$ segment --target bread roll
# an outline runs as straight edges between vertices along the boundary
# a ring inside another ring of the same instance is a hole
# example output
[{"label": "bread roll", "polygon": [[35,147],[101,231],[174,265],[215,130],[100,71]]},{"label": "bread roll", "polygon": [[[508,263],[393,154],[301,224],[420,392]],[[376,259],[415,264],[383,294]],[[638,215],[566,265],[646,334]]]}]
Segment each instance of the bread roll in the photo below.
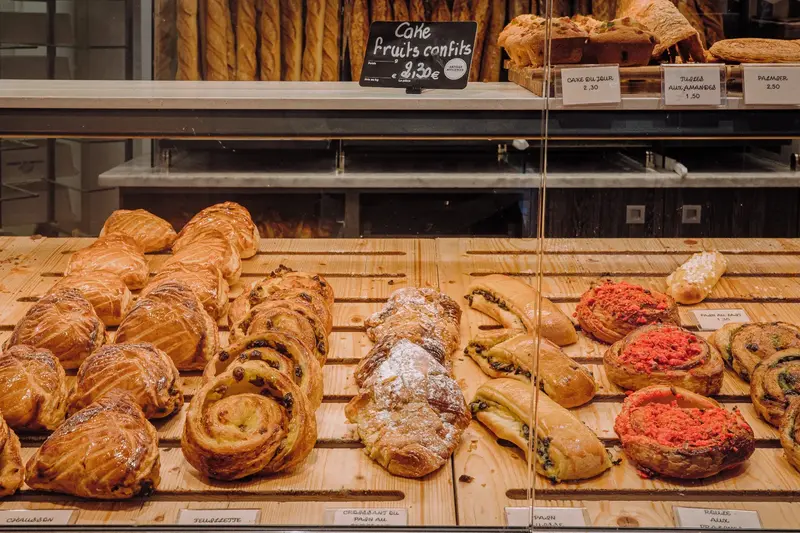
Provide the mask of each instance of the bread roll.
[{"label": "bread roll", "polygon": [[307,0],[307,6],[305,32],[305,49],[303,55],[301,81],[320,81],[322,76],[323,62],[323,52],[325,25],[326,18],[325,15],[327,0]]},{"label": "bread roll", "polygon": [[486,82],[499,82],[500,74],[502,59],[502,53],[498,43],[498,37],[504,26],[506,10],[506,0],[494,0],[492,3],[491,18],[484,50],[480,76],[481,81]]},{"label": "bread roll", "polygon": [[366,52],[366,48],[369,37],[369,11],[368,0],[354,0],[350,30],[349,46],[350,52],[351,74],[353,81],[359,81],[360,79]]},{"label": "bread roll", "polygon": [[474,9],[473,16],[477,23],[477,32],[470,74],[470,81],[478,81],[480,78],[480,71],[484,46],[488,30],[491,11],[490,10],[491,6],[489,0],[474,0]]},{"label": "bread roll", "polygon": [[709,295],[727,268],[727,261],[723,255],[716,251],[696,253],[667,277],[667,293],[679,303],[687,305],[699,303]]},{"label": "bread roll", "polygon": [[302,72],[303,38],[303,17],[302,2],[294,0],[281,0],[280,7],[281,19],[282,77],[283,81],[300,81]]},{"label": "bread roll", "polygon": [[207,0],[206,11],[206,33],[205,37],[206,51],[206,81],[224,81],[229,79],[228,64],[228,28],[230,24],[228,16],[229,8],[226,0]]},{"label": "bread roll", "polygon": [[393,0],[393,20],[398,21],[410,21],[410,15],[409,8],[407,0]]},{"label": "bread roll", "polygon": [[341,19],[341,0],[327,0],[325,14],[325,23],[323,40],[324,42],[322,53],[322,66],[321,81],[339,81],[340,77],[339,72],[340,61]]},{"label": "bread roll", "polygon": [[370,0],[371,8],[371,22],[382,21],[392,21],[392,14],[389,0]]},{"label": "bread roll", "polygon": [[236,79],[240,81],[252,81],[256,79],[258,65],[256,59],[257,38],[256,21],[256,0],[238,0],[237,8],[236,27],[236,39],[237,43],[236,52]]},{"label": "bread roll", "polygon": [[177,0],[178,4],[176,23],[178,36],[177,45],[178,64],[176,75],[176,80],[200,80],[200,58],[198,40],[198,0]]},{"label": "bread roll", "polygon": [[264,0],[261,6],[261,11],[259,27],[260,27],[260,79],[263,81],[280,81],[281,77],[281,27],[280,0]]}]

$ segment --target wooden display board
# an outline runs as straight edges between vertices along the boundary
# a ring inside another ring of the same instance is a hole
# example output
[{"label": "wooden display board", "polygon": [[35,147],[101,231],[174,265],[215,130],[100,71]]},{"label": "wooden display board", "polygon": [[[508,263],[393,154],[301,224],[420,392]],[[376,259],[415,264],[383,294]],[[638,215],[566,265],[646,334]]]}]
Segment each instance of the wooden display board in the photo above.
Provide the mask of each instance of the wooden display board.
[{"label": "wooden display board", "polygon": [[[479,423],[472,421],[449,465],[421,480],[393,477],[368,458],[343,414],[345,403],[357,392],[352,377],[354,366],[371,348],[362,323],[397,288],[413,286],[437,287],[461,303],[473,277],[495,272],[521,276],[533,282],[537,269],[536,241],[502,239],[372,240],[263,240],[256,256],[243,262],[244,282],[263,275],[280,265],[325,275],[336,290],[331,356],[324,370],[325,401],[317,413],[319,436],[317,446],[307,461],[292,473],[228,483],[204,480],[183,458],[179,444],[184,412],[155,424],[160,435],[162,483],[153,497],[125,502],[96,502],[28,490],[0,503],[0,509],[75,509],[78,524],[174,524],[180,509],[261,509],[261,524],[323,525],[326,510],[341,508],[407,508],[409,525],[504,526],[506,506],[526,506],[527,465],[520,450],[501,446]],[[581,293],[594,281],[606,278],[624,279],[653,288],[663,288],[665,276],[696,250],[717,249],[728,255],[729,270],[702,308],[744,308],[753,320],[782,320],[800,323],[800,240],[586,240],[548,240],[543,258],[543,293],[571,314]],[[800,494],[800,475],[784,459],[774,429],[759,419],[750,404],[748,386],[728,371],[720,398],[727,406],[738,405],[756,433],[757,451],[744,467],[698,483],[641,479],[627,460],[594,480],[556,484],[537,478],[537,506],[585,507],[593,526],[673,527],[672,505],[758,510],[765,528],[791,528],[800,522],[800,503],[788,503]],[[5,340],[30,305],[50,288],[64,270],[71,253],[88,245],[92,239],[0,238],[0,340]],[[600,385],[596,400],[574,411],[609,447],[618,443],[612,425],[625,393],[607,381],[602,366],[603,346],[582,336],[578,344],[566,348],[567,353],[590,367]],[[456,353],[454,373],[468,400],[486,377],[471,359]],[[465,308],[462,321],[462,344],[482,329],[496,327],[489,318]],[[23,454],[29,458],[44,436],[22,434]],[[200,381],[198,372],[183,372],[186,395],[190,398]],[[681,307],[681,318],[687,328],[696,325],[688,307]],[[163,254],[148,255],[152,274],[166,258]]]}]

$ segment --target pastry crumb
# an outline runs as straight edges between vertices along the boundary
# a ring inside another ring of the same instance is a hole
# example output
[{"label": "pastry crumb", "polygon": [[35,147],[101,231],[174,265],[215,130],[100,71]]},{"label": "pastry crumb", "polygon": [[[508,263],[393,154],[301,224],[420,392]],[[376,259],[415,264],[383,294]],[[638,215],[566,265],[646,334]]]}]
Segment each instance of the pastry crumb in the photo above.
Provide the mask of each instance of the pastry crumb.
[{"label": "pastry crumb", "polygon": [[474,477],[464,474],[463,474],[459,477],[459,481],[462,482],[466,483],[470,483],[474,481]]}]

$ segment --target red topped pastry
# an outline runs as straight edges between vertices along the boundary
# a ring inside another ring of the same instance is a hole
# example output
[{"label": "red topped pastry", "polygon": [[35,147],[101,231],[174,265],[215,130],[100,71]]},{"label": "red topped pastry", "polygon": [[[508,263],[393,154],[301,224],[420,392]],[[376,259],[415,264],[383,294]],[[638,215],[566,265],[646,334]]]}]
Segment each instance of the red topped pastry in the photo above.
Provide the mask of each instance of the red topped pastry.
[{"label": "red topped pastry", "polygon": [[584,293],[576,309],[576,316],[582,329],[599,340],[611,344],[618,341],[637,328],[645,325],[662,323],[678,325],[680,322],[675,302],[672,298],[662,293],[645,289],[640,286],[624,282],[615,283],[607,281]]},{"label": "red topped pastry", "polygon": [[715,401],[684,389],[657,385],[645,388],[631,395],[625,400],[622,411],[615,421],[615,430],[619,436],[625,453],[645,472],[685,479],[697,479],[709,477],[743,463],[754,452],[755,444],[753,431],[738,412],[725,410]]}]

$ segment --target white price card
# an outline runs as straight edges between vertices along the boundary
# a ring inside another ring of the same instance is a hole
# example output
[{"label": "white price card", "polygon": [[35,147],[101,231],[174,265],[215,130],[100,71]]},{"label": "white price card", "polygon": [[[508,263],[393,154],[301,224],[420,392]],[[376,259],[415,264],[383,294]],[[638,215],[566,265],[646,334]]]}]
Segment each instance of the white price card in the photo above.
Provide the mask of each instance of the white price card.
[{"label": "white price card", "polygon": [[745,323],[750,322],[750,318],[743,309],[704,309],[700,310],[692,310],[700,329],[706,331],[714,331],[729,323]]},{"label": "white price card", "polygon": [[764,65],[744,64],[743,69],[744,89],[744,104],[749,105],[800,105],[800,65]]},{"label": "white price card", "polygon": [[326,515],[325,519],[326,525],[341,526],[365,526],[369,527],[394,526],[407,526],[408,522],[407,508],[385,508],[383,509],[338,509],[326,511]]},{"label": "white price card", "polygon": [[570,67],[561,69],[561,92],[564,106],[607,104],[619,104],[621,100],[620,78],[618,65],[610,66],[588,67]]},{"label": "white price card", "polygon": [[662,91],[664,106],[721,106],[725,90],[724,79],[724,66],[720,65],[662,65],[663,87]]},{"label": "white price card", "polygon": [[178,521],[179,525],[209,526],[230,525],[254,525],[259,523],[260,510],[254,509],[210,509],[206,510],[192,509],[182,509],[179,514]]},{"label": "white price card", "polygon": [[43,526],[68,525],[72,522],[73,510],[5,510],[0,512],[0,525],[5,526]]},{"label": "white price card", "polygon": [[[533,528],[557,528],[588,527],[585,508],[578,508],[534,507],[533,512]],[[528,507],[505,507],[507,522],[507,526],[512,527],[527,527],[531,526],[531,509]]]},{"label": "white price card", "polygon": [[749,511],[717,509],[689,508],[685,507],[674,507],[675,518],[677,526],[682,528],[703,529],[761,529],[762,527],[758,513],[754,511]]}]

